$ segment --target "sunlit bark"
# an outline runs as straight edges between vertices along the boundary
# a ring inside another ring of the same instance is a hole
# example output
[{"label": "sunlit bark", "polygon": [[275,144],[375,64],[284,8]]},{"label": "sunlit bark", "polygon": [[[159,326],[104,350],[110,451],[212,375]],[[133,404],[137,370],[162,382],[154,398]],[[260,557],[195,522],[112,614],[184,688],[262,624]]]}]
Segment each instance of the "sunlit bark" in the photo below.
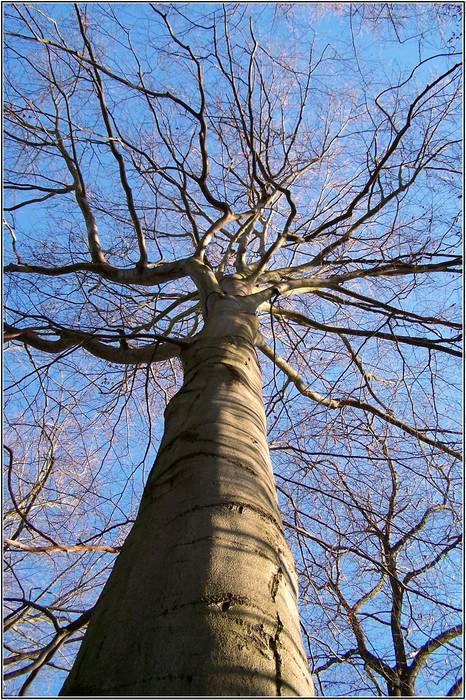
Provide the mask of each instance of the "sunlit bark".
[{"label": "sunlit bark", "polygon": [[5,642],[9,695],[58,688],[73,665],[63,693],[126,695],[310,695],[311,687],[298,624],[295,569],[282,532],[282,523],[300,576],[301,630],[320,695],[403,695],[442,690],[450,697],[461,693],[459,584],[461,443],[454,363],[461,355],[460,299],[456,291],[460,272],[461,69],[459,47],[460,7],[442,4],[306,3],[251,4],[9,4],[5,6],[6,300],[6,511]]},{"label": "sunlit bark", "polygon": [[147,484],[136,521],[97,604],[76,661],[61,695],[312,695],[312,686],[300,634],[297,606],[297,581],[291,554],[283,534],[266,437],[266,423],[261,394],[261,375],[254,346],[257,322],[247,297],[228,295],[218,297],[202,334],[181,352],[185,383],[166,408],[164,437]]}]

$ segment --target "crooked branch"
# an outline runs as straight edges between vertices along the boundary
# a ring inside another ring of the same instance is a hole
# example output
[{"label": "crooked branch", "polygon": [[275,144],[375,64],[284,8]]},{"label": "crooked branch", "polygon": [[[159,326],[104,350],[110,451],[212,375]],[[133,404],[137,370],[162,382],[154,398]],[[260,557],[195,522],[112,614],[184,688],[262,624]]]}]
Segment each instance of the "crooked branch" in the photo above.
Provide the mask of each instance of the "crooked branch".
[{"label": "crooked branch", "polygon": [[422,432],[402,421],[387,411],[375,407],[363,401],[351,398],[332,399],[324,396],[308,387],[297,371],[283,358],[274,353],[272,349],[268,346],[263,337],[257,339],[256,344],[262,352],[280,368],[293,383],[301,394],[315,401],[332,409],[343,408],[347,406],[368,412],[397,427],[409,434],[415,437],[420,441],[430,445],[460,460],[462,458],[461,453],[449,447],[443,443],[428,436]]}]

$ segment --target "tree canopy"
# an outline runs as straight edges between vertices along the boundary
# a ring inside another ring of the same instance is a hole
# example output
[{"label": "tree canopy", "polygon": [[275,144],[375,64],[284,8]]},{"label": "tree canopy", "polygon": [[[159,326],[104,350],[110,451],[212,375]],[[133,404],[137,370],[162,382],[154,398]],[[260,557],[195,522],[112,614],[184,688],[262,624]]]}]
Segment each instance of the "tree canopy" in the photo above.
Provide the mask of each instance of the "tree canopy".
[{"label": "tree canopy", "polygon": [[285,527],[298,568],[303,632],[319,695],[389,695],[401,680],[420,695],[457,695],[461,689],[459,582],[461,443],[460,407],[461,129],[460,6],[437,4],[82,4],[31,4],[4,6],[5,70],[5,351],[6,619],[7,679],[11,693],[56,692],[73,659],[95,602],[134,517],[160,438],[163,409],[181,382],[180,349],[200,332],[222,279],[254,287],[270,447]]}]

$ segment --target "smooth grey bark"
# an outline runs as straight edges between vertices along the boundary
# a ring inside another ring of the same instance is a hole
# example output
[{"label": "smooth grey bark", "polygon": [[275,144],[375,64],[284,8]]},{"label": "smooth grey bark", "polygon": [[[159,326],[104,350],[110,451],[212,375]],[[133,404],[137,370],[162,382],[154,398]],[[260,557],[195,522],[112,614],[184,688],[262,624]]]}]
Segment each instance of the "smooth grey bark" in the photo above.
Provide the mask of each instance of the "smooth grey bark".
[{"label": "smooth grey bark", "polygon": [[141,501],[140,511],[97,604],[74,665],[60,695],[254,695],[314,695],[301,637],[297,605],[297,582],[292,556],[283,534],[266,437],[266,421],[263,407],[261,375],[254,344],[258,322],[247,298],[225,293],[213,297],[203,332],[182,353],[185,383],[166,408],[164,435]]}]

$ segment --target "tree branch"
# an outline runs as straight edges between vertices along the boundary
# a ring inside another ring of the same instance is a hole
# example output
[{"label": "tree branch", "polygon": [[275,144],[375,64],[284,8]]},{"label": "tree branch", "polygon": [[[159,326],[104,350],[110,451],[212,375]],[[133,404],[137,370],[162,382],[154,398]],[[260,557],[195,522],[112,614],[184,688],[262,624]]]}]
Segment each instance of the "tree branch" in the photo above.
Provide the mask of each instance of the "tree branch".
[{"label": "tree branch", "polygon": [[288,362],[281,357],[275,354],[272,349],[268,346],[263,337],[255,341],[259,349],[283,371],[293,383],[302,395],[306,396],[311,399],[332,409],[341,408],[348,406],[368,412],[397,427],[421,441],[434,447],[460,460],[461,460],[461,453],[451,448],[439,441],[433,439],[424,434],[400,420],[390,413],[377,408],[365,402],[350,398],[344,399],[332,399],[325,397],[308,387],[298,373]]},{"label": "tree branch", "polygon": [[187,341],[164,338],[163,342],[159,342],[139,348],[129,347],[115,347],[107,345],[88,334],[82,332],[67,330],[52,330],[53,333],[59,336],[59,340],[50,340],[43,338],[34,330],[18,328],[5,323],[5,339],[19,341],[44,352],[55,354],[60,353],[68,349],[81,347],[94,356],[116,364],[138,364],[162,361],[178,356],[181,348]]}]

